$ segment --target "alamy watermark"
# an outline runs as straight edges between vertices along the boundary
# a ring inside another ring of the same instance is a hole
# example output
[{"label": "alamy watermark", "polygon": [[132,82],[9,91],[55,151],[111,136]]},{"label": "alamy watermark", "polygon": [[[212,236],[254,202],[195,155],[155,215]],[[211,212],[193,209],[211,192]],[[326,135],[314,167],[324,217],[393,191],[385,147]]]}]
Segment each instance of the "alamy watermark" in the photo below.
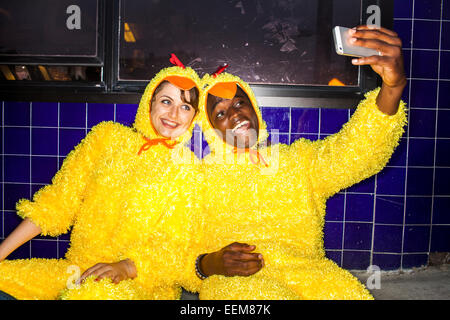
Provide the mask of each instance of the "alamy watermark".
[{"label": "alamy watermark", "polygon": [[71,275],[67,278],[66,285],[66,287],[69,289],[73,289],[79,286],[80,285],[79,280],[81,275],[81,271],[79,266],[75,265],[69,265],[66,270],[66,273]]},{"label": "alamy watermark", "polygon": [[367,280],[366,283],[366,287],[370,290],[377,289],[381,289],[381,270],[379,266],[375,265],[370,265],[366,270],[370,275]]},{"label": "alamy watermark", "polygon": [[79,6],[77,5],[71,5],[67,7],[66,12],[69,15],[66,20],[66,25],[67,29],[72,30],[77,29],[75,30],[80,30],[81,28],[81,10]]}]

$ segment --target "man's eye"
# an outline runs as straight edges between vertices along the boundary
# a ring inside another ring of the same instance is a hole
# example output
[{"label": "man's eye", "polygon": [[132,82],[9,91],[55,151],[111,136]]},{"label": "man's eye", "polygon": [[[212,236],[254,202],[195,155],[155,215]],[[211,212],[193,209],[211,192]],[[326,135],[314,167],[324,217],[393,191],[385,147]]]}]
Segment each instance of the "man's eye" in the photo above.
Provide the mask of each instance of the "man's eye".
[{"label": "man's eye", "polygon": [[224,117],[224,113],[225,112],[221,111],[217,113],[215,117],[217,118],[215,119],[220,119]]},{"label": "man's eye", "polygon": [[241,107],[244,103],[244,101],[240,100],[238,101],[234,104],[235,109],[236,108],[237,108]]}]

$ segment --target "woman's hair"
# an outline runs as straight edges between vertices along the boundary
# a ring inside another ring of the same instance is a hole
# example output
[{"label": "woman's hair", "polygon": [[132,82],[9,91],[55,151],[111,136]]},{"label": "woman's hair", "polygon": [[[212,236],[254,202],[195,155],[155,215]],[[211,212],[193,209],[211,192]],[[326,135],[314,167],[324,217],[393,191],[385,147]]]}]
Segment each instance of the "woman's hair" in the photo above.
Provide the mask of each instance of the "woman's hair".
[{"label": "woman's hair", "polygon": [[[197,87],[193,87],[192,89],[188,90],[181,90],[180,88],[181,93],[180,94],[180,98],[184,103],[188,103],[194,108],[196,115],[198,111],[199,96],[199,92]],[[155,99],[155,97],[162,88],[168,83],[171,83],[167,80],[164,80],[158,85],[154,91],[151,101],[153,105],[153,103]],[[186,98],[186,91],[190,92],[189,93],[190,100],[189,102]]]}]

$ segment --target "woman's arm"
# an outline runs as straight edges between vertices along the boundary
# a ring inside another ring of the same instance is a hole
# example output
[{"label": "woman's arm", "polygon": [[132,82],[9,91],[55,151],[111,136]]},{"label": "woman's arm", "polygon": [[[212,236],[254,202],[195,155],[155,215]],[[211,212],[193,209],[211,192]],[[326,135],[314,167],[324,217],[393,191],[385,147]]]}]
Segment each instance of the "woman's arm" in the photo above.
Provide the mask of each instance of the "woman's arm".
[{"label": "woman's arm", "polygon": [[66,157],[60,169],[52,179],[52,183],[43,187],[34,194],[32,200],[24,199],[20,199],[16,206],[17,214],[23,218],[28,218],[32,220],[35,225],[39,226],[43,235],[57,236],[67,232],[73,224],[83,201],[84,191],[100,159],[105,155],[105,146],[110,139],[108,138],[114,131],[114,126],[112,123],[104,122],[95,126],[87,135]]},{"label": "woman's arm", "polygon": [[33,223],[30,219],[27,218],[21,222],[15,229],[0,245],[0,261],[4,260],[8,255],[20,246],[26,242],[30,240],[36,236],[41,233],[41,229]]}]

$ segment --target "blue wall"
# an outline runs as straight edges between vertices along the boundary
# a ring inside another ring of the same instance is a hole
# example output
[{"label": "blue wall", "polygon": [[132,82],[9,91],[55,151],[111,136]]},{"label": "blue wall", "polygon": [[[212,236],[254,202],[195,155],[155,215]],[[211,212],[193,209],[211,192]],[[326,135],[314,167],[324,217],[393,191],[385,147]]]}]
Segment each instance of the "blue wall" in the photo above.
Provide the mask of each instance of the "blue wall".
[{"label": "blue wall", "polygon": [[[346,269],[365,269],[373,263],[383,269],[388,270],[426,265],[429,252],[450,251],[450,15],[450,2],[442,0],[397,0],[395,6],[395,17],[394,28],[402,39],[406,70],[409,82],[404,94],[404,100],[409,104],[409,127],[388,166],[379,174],[338,194],[329,200],[325,229],[325,244],[328,256]],[[138,105],[108,104],[13,102],[4,101],[0,104],[2,108],[1,169],[1,190],[0,239],[6,237],[20,221],[15,212],[15,202],[21,198],[29,198],[41,187],[49,182],[70,150],[82,139],[93,125],[104,120],[113,120],[130,126],[133,120]],[[348,120],[352,110],[269,107],[263,107],[263,117],[267,121],[269,129],[278,129],[281,133],[280,142],[290,143],[301,137],[312,139],[322,138],[337,131]],[[9,258],[28,258],[32,257],[61,258],[67,249],[70,237],[65,235],[56,238],[38,237],[27,243],[13,253]],[[197,128],[194,139],[200,138],[201,133]]]}]

